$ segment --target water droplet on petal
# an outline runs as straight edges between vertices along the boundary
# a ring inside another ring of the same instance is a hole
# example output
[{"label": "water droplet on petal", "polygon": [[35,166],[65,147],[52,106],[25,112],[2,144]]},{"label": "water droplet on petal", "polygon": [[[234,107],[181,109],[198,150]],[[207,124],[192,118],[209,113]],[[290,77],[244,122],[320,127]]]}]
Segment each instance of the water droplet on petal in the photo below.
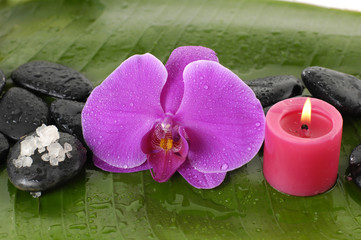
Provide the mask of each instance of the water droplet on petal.
[{"label": "water droplet on petal", "polygon": [[203,88],[207,90],[209,87],[206,85],[204,85]]},{"label": "water droplet on petal", "polygon": [[135,105],[132,103],[130,103],[130,106],[133,107]]},{"label": "water droplet on petal", "polygon": [[257,128],[258,127],[261,125],[258,121],[256,124]]},{"label": "water droplet on petal", "polygon": [[248,147],[247,150],[250,151],[251,151],[251,147]]},{"label": "water droplet on petal", "polygon": [[221,169],[223,171],[228,169],[228,164],[222,164]]}]

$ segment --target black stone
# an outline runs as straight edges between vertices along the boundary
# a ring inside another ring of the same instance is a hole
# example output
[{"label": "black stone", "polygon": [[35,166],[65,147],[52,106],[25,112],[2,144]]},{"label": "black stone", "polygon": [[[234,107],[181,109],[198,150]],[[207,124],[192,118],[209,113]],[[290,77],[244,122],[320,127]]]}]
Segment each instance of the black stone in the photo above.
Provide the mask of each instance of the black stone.
[{"label": "black stone", "polygon": [[[36,149],[35,153],[30,157],[34,160],[30,167],[16,167],[13,162],[13,159],[17,159],[20,153],[20,141],[17,142],[10,150],[7,161],[7,169],[10,181],[19,189],[32,192],[41,192],[58,186],[68,181],[80,172],[86,160],[86,150],[78,139],[72,135],[60,132],[60,138],[58,141],[63,147],[65,142],[69,143],[72,147],[71,158],[67,158],[57,166],[53,166],[48,162],[43,161],[41,157],[43,153],[38,153]],[[31,134],[35,136],[36,132]]]},{"label": "black stone", "polygon": [[81,113],[83,108],[85,104],[82,102],[78,102],[70,100],[58,99],[51,103],[50,110],[50,115],[53,120],[58,128],[63,131],[71,134],[75,134],[81,141],[83,138],[82,132],[81,117]]},{"label": "black stone", "polygon": [[5,79],[6,81],[5,77],[5,75],[0,69],[0,95],[5,85]]},{"label": "black stone", "polygon": [[257,97],[260,101],[263,107],[266,107],[274,104],[282,100],[296,96],[302,94],[304,87],[301,81],[297,78],[293,76],[285,75],[280,75],[278,76],[274,76],[262,78],[246,81],[246,84],[253,90]]},{"label": "black stone", "polygon": [[62,65],[50,62],[42,61],[34,61],[22,65],[14,71],[11,76],[14,82],[24,87],[44,94],[64,99],[79,100],[85,100],[89,95],[93,88],[92,83],[84,76],[78,72],[72,69]]},{"label": "black stone", "polygon": [[35,129],[43,124],[47,124],[48,120],[48,107],[44,101],[30,92],[24,89],[16,87],[13,87],[7,91],[3,97],[0,101],[0,132],[1,132],[10,138],[14,140],[19,140],[23,136],[31,132],[35,131]]},{"label": "black stone", "polygon": [[341,113],[349,115],[360,116],[361,114],[361,81],[357,78],[351,75],[322,67],[318,67],[314,66],[305,69],[302,73],[302,79],[305,85],[311,94],[315,97],[323,100],[329,103],[338,109]]},{"label": "black stone", "polygon": [[353,181],[361,188],[361,144],[354,148],[350,155],[349,162],[349,168],[351,175]]},{"label": "black stone", "polygon": [[8,141],[4,135],[0,133],[0,163],[4,161],[5,161],[9,148],[9,144]]}]

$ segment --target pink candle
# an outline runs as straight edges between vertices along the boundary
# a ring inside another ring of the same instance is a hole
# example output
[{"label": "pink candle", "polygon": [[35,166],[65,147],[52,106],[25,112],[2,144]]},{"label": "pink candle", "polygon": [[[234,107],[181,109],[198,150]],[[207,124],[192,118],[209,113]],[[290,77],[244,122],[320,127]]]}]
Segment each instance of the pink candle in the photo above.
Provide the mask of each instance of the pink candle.
[{"label": "pink candle", "polygon": [[321,100],[317,99],[311,98],[312,111],[311,116],[311,121],[303,120],[301,123],[301,114],[306,98],[300,97],[285,100],[277,103],[268,111],[266,118],[266,124],[263,167],[264,175],[271,186],[283,193],[299,196],[312,196],[329,190],[334,184],[337,177],[343,122],[341,114],[331,105]]}]

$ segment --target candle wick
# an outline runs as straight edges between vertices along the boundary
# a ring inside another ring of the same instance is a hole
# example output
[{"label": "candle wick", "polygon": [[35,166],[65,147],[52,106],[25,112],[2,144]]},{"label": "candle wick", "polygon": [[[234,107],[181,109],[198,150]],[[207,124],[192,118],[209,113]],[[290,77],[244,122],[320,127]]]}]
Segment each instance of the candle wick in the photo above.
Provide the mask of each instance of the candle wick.
[{"label": "candle wick", "polygon": [[309,129],[307,124],[302,124],[301,129],[304,130],[308,130]]},{"label": "candle wick", "polygon": [[301,127],[300,136],[303,138],[310,138],[311,136],[308,125],[306,124],[302,124]]}]

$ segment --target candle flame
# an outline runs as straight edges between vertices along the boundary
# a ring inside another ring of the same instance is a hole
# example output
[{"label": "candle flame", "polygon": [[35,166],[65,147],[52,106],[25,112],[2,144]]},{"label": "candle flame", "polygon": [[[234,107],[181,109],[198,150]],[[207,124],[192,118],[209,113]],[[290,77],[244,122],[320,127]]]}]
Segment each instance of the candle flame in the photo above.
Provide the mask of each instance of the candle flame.
[{"label": "candle flame", "polygon": [[301,124],[304,125],[302,124],[310,125],[311,121],[311,103],[310,98],[307,98],[303,107],[302,113],[301,116]]}]

